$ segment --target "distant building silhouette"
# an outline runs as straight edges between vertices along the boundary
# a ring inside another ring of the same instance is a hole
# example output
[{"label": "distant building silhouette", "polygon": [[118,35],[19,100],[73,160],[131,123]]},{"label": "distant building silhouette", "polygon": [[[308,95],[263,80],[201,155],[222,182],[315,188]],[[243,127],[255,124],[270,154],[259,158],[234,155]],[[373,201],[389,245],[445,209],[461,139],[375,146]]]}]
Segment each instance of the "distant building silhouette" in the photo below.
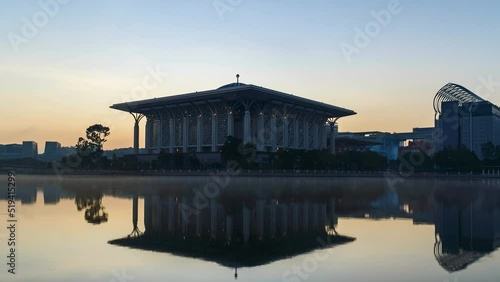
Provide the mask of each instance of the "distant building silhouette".
[{"label": "distant building silhouette", "polygon": [[21,159],[23,155],[23,145],[19,144],[7,144],[3,145],[4,144],[0,145],[0,159]]},{"label": "distant building silhouette", "polygon": [[358,145],[356,141],[366,142],[366,144],[358,144],[361,146],[368,146],[372,152],[376,152],[390,160],[398,159],[400,147],[404,147],[405,142],[409,140],[421,142],[426,144],[426,152],[433,153],[434,150],[433,145],[434,128],[431,127],[427,128],[413,128],[412,132],[393,133],[376,131],[358,132],[342,132],[338,134],[338,137],[342,139],[345,144],[349,139],[351,144],[354,146]]},{"label": "distant building silhouette", "polygon": [[46,141],[45,146],[45,148],[43,156],[43,160],[47,162],[50,162],[60,160],[62,156],[61,153],[61,145],[59,142],[51,141]]},{"label": "distant building silhouette", "polygon": [[10,144],[0,145],[0,159],[21,159],[25,158],[38,159],[38,146],[36,142],[32,141],[23,141],[23,144]]},{"label": "distant building silhouette", "polygon": [[23,145],[23,153],[22,158],[28,158],[37,159],[38,157],[38,145],[36,142],[32,141],[23,141],[22,147]]},{"label": "distant building silhouette", "polygon": [[481,145],[490,141],[495,145],[500,145],[500,108],[460,85],[449,83],[440,89],[434,98],[436,136],[435,141],[436,151],[440,151],[447,147],[457,148],[463,146],[474,152],[479,158],[483,158],[481,149]]}]

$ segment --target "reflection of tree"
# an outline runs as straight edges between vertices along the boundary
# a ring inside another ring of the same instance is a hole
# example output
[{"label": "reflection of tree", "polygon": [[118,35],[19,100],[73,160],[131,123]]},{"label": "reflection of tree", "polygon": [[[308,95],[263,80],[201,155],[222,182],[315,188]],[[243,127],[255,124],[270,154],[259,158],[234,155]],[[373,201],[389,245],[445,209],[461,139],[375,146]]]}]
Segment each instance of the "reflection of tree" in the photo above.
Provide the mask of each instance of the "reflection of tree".
[{"label": "reflection of tree", "polygon": [[77,194],[75,198],[75,203],[77,207],[78,211],[85,209],[84,218],[89,223],[96,224],[100,224],[108,221],[108,213],[105,212],[105,208],[102,204],[102,194],[95,193],[93,194]]}]

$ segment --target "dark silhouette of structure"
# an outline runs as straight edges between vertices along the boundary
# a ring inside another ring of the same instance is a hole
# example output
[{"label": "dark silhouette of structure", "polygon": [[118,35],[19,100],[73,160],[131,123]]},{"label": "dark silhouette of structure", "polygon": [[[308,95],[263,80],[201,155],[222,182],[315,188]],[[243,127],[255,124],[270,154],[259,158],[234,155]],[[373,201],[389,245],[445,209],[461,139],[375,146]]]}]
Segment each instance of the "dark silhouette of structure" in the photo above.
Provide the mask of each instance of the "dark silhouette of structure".
[{"label": "dark silhouette of structure", "polygon": [[464,87],[453,83],[449,83],[438,91],[434,98],[433,102],[435,113],[435,127],[436,131],[435,142],[435,147],[436,151],[441,151],[448,147],[457,148],[464,146],[475,153],[479,158],[483,157],[481,151],[481,145],[485,143],[491,142],[495,145],[500,145],[500,108],[486,100]]},{"label": "dark silhouette of structure", "polygon": [[[134,144],[135,154],[139,153],[139,123],[143,117],[147,117],[145,133],[146,148],[150,154],[159,154],[161,150],[171,153],[195,153],[199,159],[217,159],[220,148],[224,143],[228,135],[241,139],[246,143],[256,144],[258,152],[274,152],[286,148],[309,150],[328,148],[327,139],[335,140],[335,131],[331,129],[339,118],[356,114],[354,111],[289,94],[258,86],[239,82],[239,75],[237,81],[212,90],[111,105],[111,108],[131,113],[134,118]],[[335,142],[330,142],[330,151],[335,154]]]}]

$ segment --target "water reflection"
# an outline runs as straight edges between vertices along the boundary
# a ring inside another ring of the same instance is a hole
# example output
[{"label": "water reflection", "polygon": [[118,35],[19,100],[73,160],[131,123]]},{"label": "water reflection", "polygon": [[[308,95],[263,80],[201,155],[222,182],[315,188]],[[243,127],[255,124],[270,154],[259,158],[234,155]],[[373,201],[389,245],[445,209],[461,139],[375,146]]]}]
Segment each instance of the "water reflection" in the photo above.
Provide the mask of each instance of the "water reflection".
[{"label": "water reflection", "polygon": [[237,277],[237,267],[262,265],[277,260],[310,251],[318,248],[351,242],[353,238],[339,235],[335,229],[338,220],[335,210],[336,199],[314,189],[307,193],[283,189],[235,187],[224,191],[220,195],[209,200],[203,208],[195,209],[189,205],[194,194],[158,190],[154,193],[144,194],[144,216],[145,230],[143,235],[137,228],[137,212],[136,195],[133,201],[133,232],[125,238],[112,241],[110,243],[137,248],[173,253],[177,255],[192,257],[213,261],[222,265],[235,268],[235,277]]},{"label": "water reflection", "polygon": [[62,188],[61,185],[56,183],[52,183],[44,186],[43,189],[44,200],[44,204],[56,204],[60,202],[61,195],[62,191],[61,192]]},{"label": "water reflection", "polygon": [[137,194],[136,193],[133,197],[132,204],[132,219],[133,227],[132,231],[128,236],[128,238],[134,238],[143,235],[143,232],[141,232],[138,226],[138,202],[139,198]]},{"label": "water reflection", "polygon": [[475,262],[498,248],[500,243],[500,195],[498,191],[490,190],[485,191],[471,190],[460,190],[444,189],[436,192],[435,219],[436,241],[434,248],[434,254],[439,264],[447,271],[452,272],[464,269],[469,265]]},{"label": "water reflection", "polygon": [[85,209],[84,216],[85,220],[89,223],[94,224],[99,224],[104,223],[108,221],[108,213],[105,212],[105,208],[102,204],[102,193],[94,193],[90,192],[90,193],[81,194],[77,194],[75,198],[75,203],[79,212]]},{"label": "water reflection", "polygon": [[[94,183],[90,185],[84,182],[71,183],[71,186],[67,181],[62,183],[65,191],[69,192],[74,198],[74,202],[78,211],[83,211],[84,219],[91,224],[97,225],[108,222],[109,215],[106,211],[102,201],[103,196],[110,187],[106,185],[99,185]],[[53,188],[49,190],[44,189],[44,198],[49,198],[51,202],[55,201],[59,202],[61,190],[59,185],[49,185],[45,187]]]},{"label": "water reflection", "polygon": [[[206,183],[206,178],[195,179],[177,178],[67,178],[62,182],[25,180],[16,192],[23,205],[32,206],[42,199],[45,205],[57,205],[64,199],[70,199],[71,209],[80,211],[78,218],[95,225],[113,220],[106,209],[106,202],[112,197],[129,199],[128,224],[121,239],[105,237],[103,241],[135,248],[166,252],[180,256],[197,258],[212,261],[235,269],[236,277],[238,267],[260,265],[301,254],[323,247],[320,242],[329,240],[330,246],[351,242],[352,238],[343,236],[342,226],[349,223],[350,218],[360,218],[368,220],[391,219],[411,220],[415,225],[434,225],[434,232],[425,233],[432,242],[428,244],[426,260],[448,272],[460,271],[481,260],[493,260],[488,255],[499,248],[500,236],[500,183],[488,181],[455,181],[409,180],[392,187],[386,179],[254,179],[236,178],[215,197],[208,197],[204,207],[196,210],[193,200],[195,195],[194,188],[201,189]],[[6,194],[0,194],[0,199],[6,200]],[[108,201],[111,214],[115,212]],[[379,246],[386,251],[387,244]],[[339,227],[338,217],[343,219]],[[350,244],[362,244],[361,240]],[[144,218],[144,225],[139,224]]]}]

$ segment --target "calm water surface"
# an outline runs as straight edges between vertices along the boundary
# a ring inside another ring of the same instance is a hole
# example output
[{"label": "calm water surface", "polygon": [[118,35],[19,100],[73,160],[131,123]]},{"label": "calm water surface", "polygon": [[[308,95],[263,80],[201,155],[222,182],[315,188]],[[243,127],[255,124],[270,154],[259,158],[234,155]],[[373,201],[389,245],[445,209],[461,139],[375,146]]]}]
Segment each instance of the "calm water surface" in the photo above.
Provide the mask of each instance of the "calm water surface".
[{"label": "calm water surface", "polygon": [[[449,180],[445,181],[423,180],[406,180],[395,184],[382,178],[292,179],[275,178],[259,179],[254,178],[150,177],[66,177],[60,181],[55,177],[17,175],[17,262],[15,275],[7,273],[7,228],[0,228],[1,281],[235,281],[311,281],[500,281],[500,184],[499,180],[481,181]],[[3,192],[0,196],[0,221],[7,227],[6,196]]]}]

